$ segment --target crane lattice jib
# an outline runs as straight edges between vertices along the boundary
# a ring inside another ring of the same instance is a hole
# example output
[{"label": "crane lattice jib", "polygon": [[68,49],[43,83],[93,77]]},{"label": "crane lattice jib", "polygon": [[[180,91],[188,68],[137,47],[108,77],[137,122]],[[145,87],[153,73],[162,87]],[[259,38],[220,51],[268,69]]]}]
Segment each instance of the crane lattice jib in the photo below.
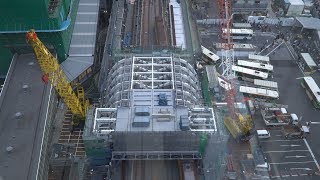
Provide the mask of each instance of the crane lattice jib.
[{"label": "crane lattice jib", "polygon": [[32,46],[39,64],[41,68],[43,73],[48,79],[53,86],[64,101],[67,106],[71,111],[75,115],[79,116],[79,117],[84,119],[86,115],[87,105],[88,103],[85,102],[83,89],[78,90],[78,97],[74,92],[65,74],[59,64],[57,59],[56,59],[39,39],[36,34],[34,30],[29,31],[31,32],[27,32],[26,37],[28,43]]},{"label": "crane lattice jib", "polygon": [[218,0],[218,7],[220,18],[220,42],[222,45],[222,50],[221,48],[222,55],[221,57],[222,61],[222,65],[223,73],[222,74],[225,79],[230,81],[229,82],[231,86],[231,88],[227,91],[226,96],[226,100],[229,113],[231,117],[235,117],[236,115],[236,111],[237,111],[234,105],[235,105],[236,99],[236,92],[234,78],[234,73],[232,70],[232,65],[234,64],[233,37],[231,32],[232,20],[232,13],[231,0]]}]

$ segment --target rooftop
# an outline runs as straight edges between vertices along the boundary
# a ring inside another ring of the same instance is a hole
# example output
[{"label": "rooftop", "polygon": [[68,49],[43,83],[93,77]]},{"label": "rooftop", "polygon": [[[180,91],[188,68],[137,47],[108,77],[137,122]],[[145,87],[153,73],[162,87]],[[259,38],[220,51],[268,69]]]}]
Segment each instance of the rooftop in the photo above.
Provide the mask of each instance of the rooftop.
[{"label": "rooftop", "polygon": [[311,17],[296,17],[296,19],[303,27],[303,28],[307,29],[311,29],[320,30],[320,19]]},{"label": "rooftop", "polygon": [[[27,55],[14,56],[9,73],[0,98],[0,125],[1,129],[0,134],[0,177],[7,179],[36,179],[40,151],[42,138],[46,116],[50,86],[44,84],[41,80],[42,74],[40,68],[35,59],[34,55],[26,54]],[[6,152],[6,148],[12,147],[12,152]]]},{"label": "rooftop", "polygon": [[61,64],[62,67],[70,82],[71,81],[78,77],[82,73],[91,66],[93,65],[95,49],[96,39],[97,26],[99,6],[99,0],[80,0],[79,3],[78,10],[76,18],[70,46],[68,58]]}]

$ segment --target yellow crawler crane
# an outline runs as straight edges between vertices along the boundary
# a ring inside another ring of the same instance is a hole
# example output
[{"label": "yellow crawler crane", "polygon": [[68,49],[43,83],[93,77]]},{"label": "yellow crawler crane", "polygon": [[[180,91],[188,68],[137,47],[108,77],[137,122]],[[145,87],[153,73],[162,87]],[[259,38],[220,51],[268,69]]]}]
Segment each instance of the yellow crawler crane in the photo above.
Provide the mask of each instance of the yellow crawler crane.
[{"label": "yellow crawler crane", "polygon": [[73,90],[65,74],[60,66],[58,61],[50,52],[40,40],[33,29],[26,33],[26,38],[27,42],[31,45],[33,49],[39,64],[42,70],[43,74],[42,80],[46,82],[50,80],[50,82],[63,100],[73,115],[72,126],[78,126],[81,120],[84,121],[85,119],[87,110],[89,106],[89,101],[85,99],[84,88],[79,86],[77,88],[77,95]]}]

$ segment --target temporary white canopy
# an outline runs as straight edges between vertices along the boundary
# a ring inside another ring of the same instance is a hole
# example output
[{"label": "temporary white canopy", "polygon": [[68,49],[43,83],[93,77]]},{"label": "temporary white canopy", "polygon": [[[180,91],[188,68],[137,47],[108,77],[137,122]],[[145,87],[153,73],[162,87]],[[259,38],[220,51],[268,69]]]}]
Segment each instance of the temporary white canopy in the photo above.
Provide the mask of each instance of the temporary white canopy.
[{"label": "temporary white canopy", "polygon": [[304,29],[309,29],[320,30],[320,19],[311,17],[296,17],[296,20],[302,25]]}]

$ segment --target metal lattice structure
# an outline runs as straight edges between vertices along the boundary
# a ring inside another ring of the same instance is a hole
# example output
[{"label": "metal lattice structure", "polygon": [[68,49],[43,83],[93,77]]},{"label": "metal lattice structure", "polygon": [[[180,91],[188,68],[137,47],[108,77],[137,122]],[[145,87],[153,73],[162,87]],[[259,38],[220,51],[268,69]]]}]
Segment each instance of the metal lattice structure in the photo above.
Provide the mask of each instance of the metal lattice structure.
[{"label": "metal lattice structure", "polygon": [[[64,101],[67,106],[75,117],[76,115],[78,119],[85,119],[87,110],[89,106],[89,101],[85,99],[83,87],[78,87],[77,94],[74,92],[65,74],[59,64],[57,59],[56,59],[39,39],[36,34],[34,30],[30,30],[26,35],[27,42],[31,45],[37,58],[39,64],[41,68],[44,75],[43,78],[44,81],[48,80],[53,86]],[[72,125],[77,125],[74,121]]]},{"label": "metal lattice structure", "polygon": [[230,81],[231,87],[227,92],[227,97],[226,99],[229,112],[232,117],[235,117],[236,112],[234,104],[236,101],[236,91],[233,79],[234,79],[235,76],[233,71],[232,70],[232,66],[234,62],[233,38],[231,33],[232,21],[232,15],[231,0],[219,0],[218,5],[219,13],[221,21],[221,29],[220,40],[223,47],[222,48],[222,65],[223,71],[222,75],[228,80]]}]

